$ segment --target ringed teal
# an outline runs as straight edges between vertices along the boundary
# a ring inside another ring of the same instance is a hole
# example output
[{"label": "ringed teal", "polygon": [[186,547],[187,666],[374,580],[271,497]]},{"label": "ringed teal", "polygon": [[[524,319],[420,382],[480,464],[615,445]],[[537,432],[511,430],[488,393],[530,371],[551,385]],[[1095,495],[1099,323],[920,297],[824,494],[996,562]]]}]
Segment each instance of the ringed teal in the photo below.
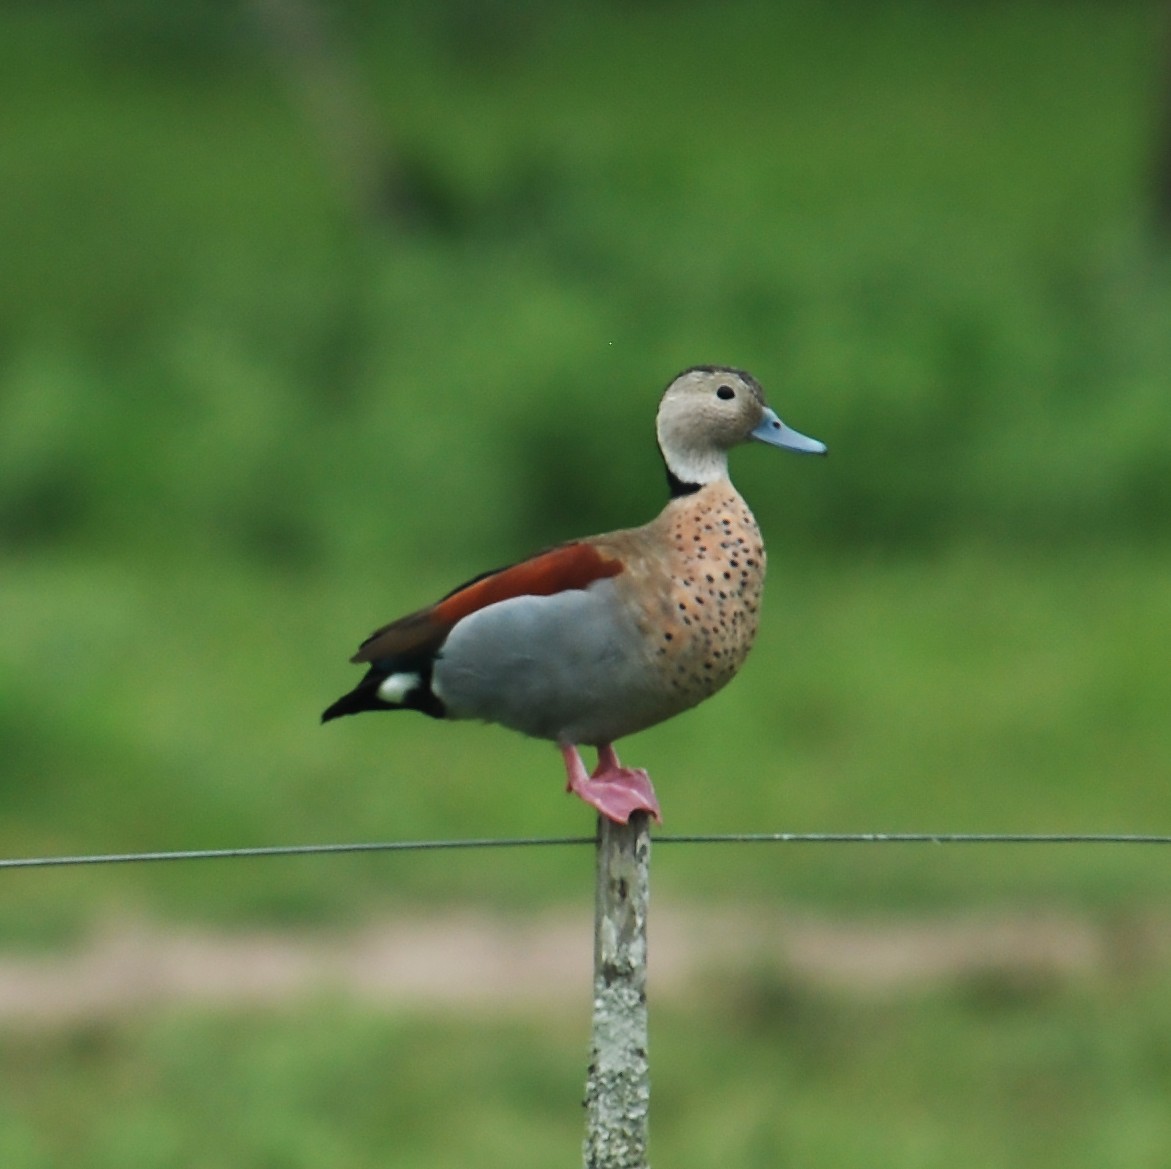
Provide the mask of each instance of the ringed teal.
[{"label": "ringed teal", "polygon": [[[801,453],[826,454],[826,446],[791,429],[767,406],[759,383],[744,370],[699,365],[676,376],[662,396],[657,415],[657,435],[671,496],[659,517],[640,527],[569,541],[513,565],[480,575],[430,605],[382,627],[365,640],[351,661],[369,667],[358,685],[323,712],[322,721],[370,710],[416,710],[438,719],[480,719],[556,743],[566,764],[567,788],[610,819],[625,823],[636,809],[661,819],[660,805],[645,770],[622,767],[612,743],[663,721],[707,699],[731,680],[745,660],[757,632],[766,561],[761,533],[749,508],[728,478],[728,450],[751,439]],[[577,749],[584,744],[597,748],[598,764],[590,774]]]}]

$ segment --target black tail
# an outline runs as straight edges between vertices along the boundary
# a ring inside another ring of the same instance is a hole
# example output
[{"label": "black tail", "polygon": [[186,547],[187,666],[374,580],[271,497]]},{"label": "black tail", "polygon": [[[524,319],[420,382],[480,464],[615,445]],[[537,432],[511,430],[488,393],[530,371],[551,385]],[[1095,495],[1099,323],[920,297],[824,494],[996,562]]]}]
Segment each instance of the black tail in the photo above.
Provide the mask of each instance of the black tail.
[{"label": "black tail", "polygon": [[377,689],[382,676],[372,678],[368,675],[357,687],[337,700],[324,711],[320,720],[325,723],[339,717],[375,710],[395,710],[401,707],[387,703],[378,696]]},{"label": "black tail", "polygon": [[[430,688],[429,669],[424,677],[412,672],[391,671],[381,666],[373,666],[354,689],[340,698],[325,710],[321,717],[323,724],[338,717],[370,711],[415,710],[434,718],[446,718],[446,712],[442,703]],[[389,677],[404,678],[406,683],[398,700],[393,702],[381,696],[379,689]]]}]

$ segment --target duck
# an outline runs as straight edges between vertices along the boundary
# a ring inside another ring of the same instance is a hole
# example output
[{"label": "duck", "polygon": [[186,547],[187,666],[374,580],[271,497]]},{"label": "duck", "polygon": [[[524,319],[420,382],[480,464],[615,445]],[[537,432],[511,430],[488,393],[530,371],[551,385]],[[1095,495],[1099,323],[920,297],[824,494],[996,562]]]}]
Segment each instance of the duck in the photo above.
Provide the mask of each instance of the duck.
[{"label": "duck", "polygon": [[[766,566],[764,541],[753,514],[728,477],[729,450],[752,441],[802,454],[826,455],[826,445],[787,426],[767,403],[761,386],[749,372],[725,365],[689,367],[668,384],[657,407],[656,434],[670,495],[659,516],[641,526],[563,542],[519,562],[478,575],[432,603],[382,626],[364,640],[350,662],[367,667],[359,683],[325,710],[321,722],[369,711],[413,710],[439,720],[481,720],[557,745],[565,765],[567,789],[611,821],[625,824],[636,811],[662,821],[661,805],[646,770],[622,766],[613,743],[672,718],[719,692],[742,667],[757,634]],[[596,748],[597,766],[588,771],[580,748]]]}]

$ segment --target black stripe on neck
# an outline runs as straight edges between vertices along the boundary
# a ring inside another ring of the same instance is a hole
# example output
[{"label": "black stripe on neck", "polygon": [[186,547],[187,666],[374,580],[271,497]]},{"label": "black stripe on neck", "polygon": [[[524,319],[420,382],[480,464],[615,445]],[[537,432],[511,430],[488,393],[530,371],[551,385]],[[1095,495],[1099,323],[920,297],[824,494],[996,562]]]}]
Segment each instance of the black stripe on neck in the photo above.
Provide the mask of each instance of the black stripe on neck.
[{"label": "black stripe on neck", "polygon": [[671,499],[677,499],[695,493],[701,489],[702,484],[683,482],[667,465],[666,471],[667,480]]}]

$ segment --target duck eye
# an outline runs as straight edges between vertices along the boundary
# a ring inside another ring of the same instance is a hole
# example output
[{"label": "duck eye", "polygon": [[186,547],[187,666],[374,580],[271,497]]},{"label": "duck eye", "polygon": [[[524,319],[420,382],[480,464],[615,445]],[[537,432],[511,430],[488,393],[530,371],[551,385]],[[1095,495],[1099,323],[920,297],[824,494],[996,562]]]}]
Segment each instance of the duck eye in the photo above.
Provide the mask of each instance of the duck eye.
[{"label": "duck eye", "polygon": [[735,396],[735,391],[729,385],[721,385],[716,392],[717,397],[723,400],[732,400]]}]

